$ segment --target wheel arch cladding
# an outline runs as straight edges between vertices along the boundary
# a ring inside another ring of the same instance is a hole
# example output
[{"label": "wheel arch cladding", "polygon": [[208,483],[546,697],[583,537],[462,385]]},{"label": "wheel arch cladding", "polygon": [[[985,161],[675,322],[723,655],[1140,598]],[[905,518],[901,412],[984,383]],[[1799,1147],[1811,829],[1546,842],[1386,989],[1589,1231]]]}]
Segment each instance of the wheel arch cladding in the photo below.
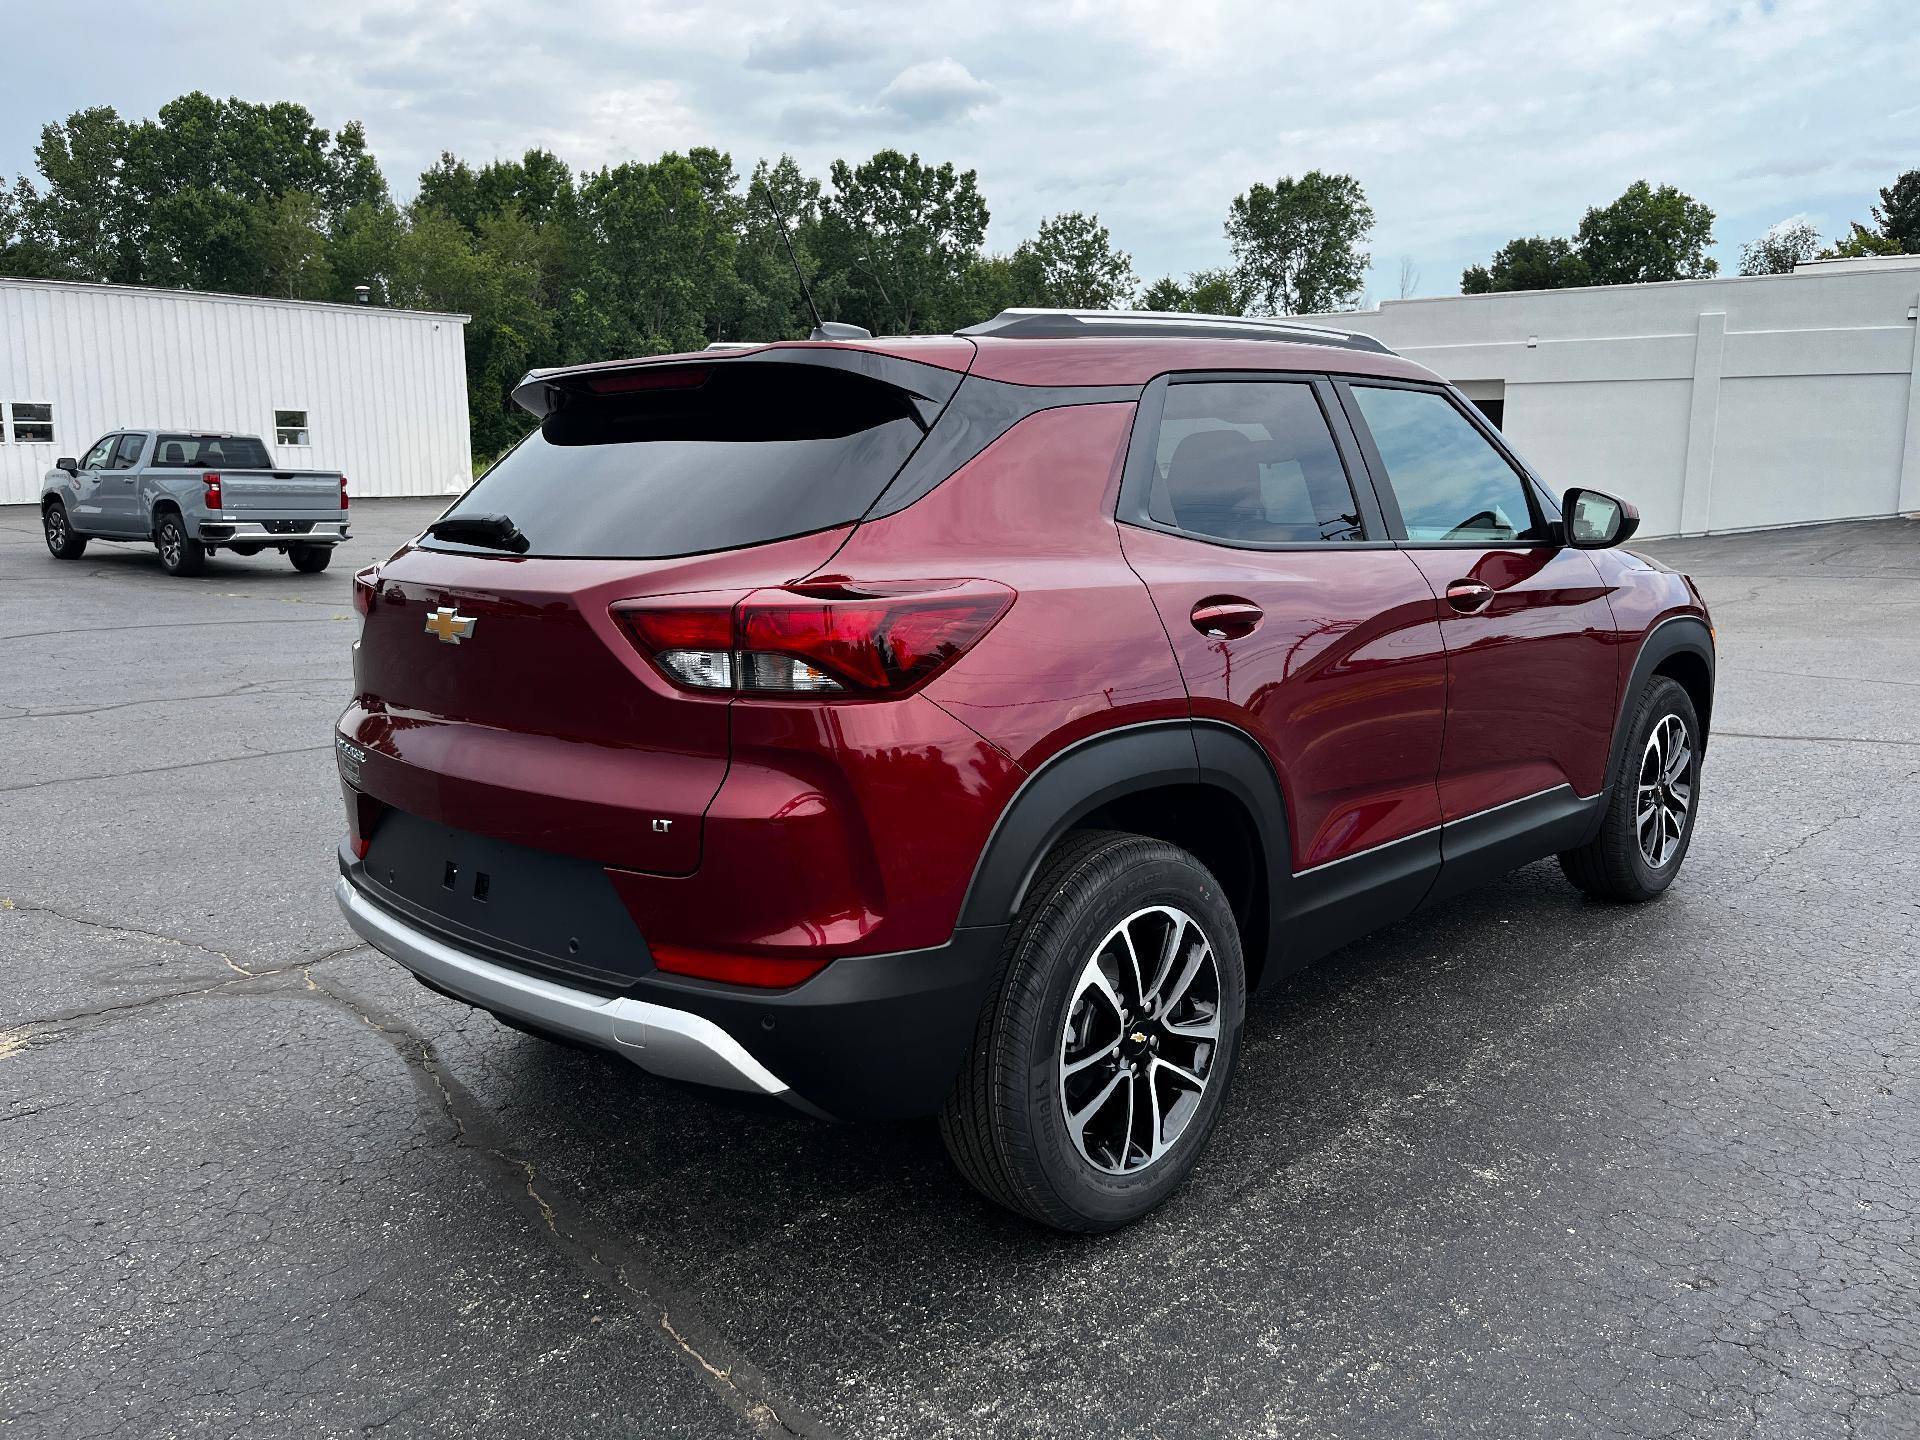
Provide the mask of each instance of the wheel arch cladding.
[{"label": "wheel arch cladding", "polygon": [[1646,687],[1657,675],[1672,678],[1687,691],[1700,723],[1700,747],[1703,757],[1708,744],[1715,673],[1714,640],[1706,622],[1696,615],[1684,614],[1661,620],[1647,634],[1636,657],[1629,683],[1623,688],[1609,756],[1608,776],[1617,774],[1626,743],[1629,718]]},{"label": "wheel arch cladding", "polygon": [[1241,928],[1250,989],[1258,983],[1269,951],[1274,903],[1272,857],[1287,855],[1284,805],[1271,767],[1253,739],[1226,725],[1174,721],[1149,723],[1093,736],[1059,753],[1034,772],[1010,802],[989,837],[962,906],[961,925],[1005,924],[1018,911],[1047,856],[1069,832],[1090,828],[1119,829],[1167,841],[1193,853],[1219,880]]}]

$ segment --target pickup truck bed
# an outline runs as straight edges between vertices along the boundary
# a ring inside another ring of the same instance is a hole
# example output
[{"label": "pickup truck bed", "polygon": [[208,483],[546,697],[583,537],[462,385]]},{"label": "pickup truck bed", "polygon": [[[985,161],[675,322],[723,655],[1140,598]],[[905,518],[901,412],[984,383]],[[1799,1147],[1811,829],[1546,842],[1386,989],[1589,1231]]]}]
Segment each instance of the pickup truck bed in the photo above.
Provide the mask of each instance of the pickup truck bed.
[{"label": "pickup truck bed", "polygon": [[42,509],[49,550],[58,558],[79,558],[90,539],[147,541],[155,545],[169,574],[199,574],[207,556],[224,548],[246,556],[272,548],[288,555],[297,569],[309,574],[326,568],[333,546],[349,537],[346,479],[337,472],[281,469],[258,437],[226,433],[159,430],[121,430],[100,439],[81,460],[61,459],[43,482]]}]

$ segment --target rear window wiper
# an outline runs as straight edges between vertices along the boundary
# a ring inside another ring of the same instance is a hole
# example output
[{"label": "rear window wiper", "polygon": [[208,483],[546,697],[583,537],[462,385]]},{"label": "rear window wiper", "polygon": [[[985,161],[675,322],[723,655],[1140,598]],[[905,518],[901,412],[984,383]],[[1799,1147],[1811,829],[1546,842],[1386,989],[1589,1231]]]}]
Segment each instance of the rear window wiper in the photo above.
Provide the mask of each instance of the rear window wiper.
[{"label": "rear window wiper", "polygon": [[436,539],[523,554],[530,548],[530,543],[509,517],[503,514],[446,515],[427,527],[426,533]]}]

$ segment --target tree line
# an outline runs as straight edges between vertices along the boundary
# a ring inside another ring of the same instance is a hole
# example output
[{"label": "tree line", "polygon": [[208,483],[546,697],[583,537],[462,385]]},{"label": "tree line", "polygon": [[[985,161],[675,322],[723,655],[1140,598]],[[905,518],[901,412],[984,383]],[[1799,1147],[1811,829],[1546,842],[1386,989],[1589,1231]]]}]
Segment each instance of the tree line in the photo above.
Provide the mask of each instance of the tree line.
[{"label": "tree line", "polygon": [[[474,455],[490,458],[517,439],[530,423],[510,402],[510,389],[530,367],[700,348],[713,341],[799,338],[812,326],[792,269],[796,259],[822,316],[885,333],[947,332],[1019,305],[1262,314],[1332,312],[1361,304],[1374,214],[1357,179],[1316,171],[1252,185],[1231,202],[1224,224],[1229,264],[1142,285],[1127,254],[1093,213],[1055,213],[1006,253],[985,250],[990,212],[975,172],[891,149],[808,176],[790,156],[758,160],[743,177],[730,156],[707,146],[580,172],[543,148],[477,166],[446,152],[419,177],[413,200],[398,205],[358,123],[328,132],[300,104],[219,100],[195,91],[134,122],[98,106],[43,127],[31,174],[0,190],[0,274],[349,302],[363,285],[377,304],[467,312],[466,358]],[[1520,238],[1462,277],[1467,292],[1711,275],[1712,210],[1675,189],[1639,182],[1609,206],[1590,210],[1572,239]],[[1873,228],[1855,225],[1847,253],[1920,248],[1920,171],[1884,190]]]},{"label": "tree line", "polygon": [[[1621,284],[1710,277],[1718,273],[1718,262],[1706,252],[1714,242],[1715,214],[1707,205],[1669,185],[1654,187],[1640,180],[1608,206],[1589,208],[1572,237],[1520,236],[1501,247],[1486,265],[1472,265],[1463,272],[1460,289],[1467,294]],[[1741,248],[1741,275],[1785,274],[1807,259],[1920,253],[1920,170],[1910,170],[1879,191],[1881,204],[1872,208],[1872,225],[1852,221],[1849,233],[1824,248],[1818,229],[1801,217],[1784,220]]]}]

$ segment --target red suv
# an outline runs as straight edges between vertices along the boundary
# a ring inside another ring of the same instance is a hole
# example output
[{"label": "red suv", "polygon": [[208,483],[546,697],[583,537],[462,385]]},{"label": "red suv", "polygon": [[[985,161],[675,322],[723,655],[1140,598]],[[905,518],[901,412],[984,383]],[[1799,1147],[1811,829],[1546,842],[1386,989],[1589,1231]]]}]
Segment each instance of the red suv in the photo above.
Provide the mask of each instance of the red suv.
[{"label": "red suv", "polygon": [[1516,866],[1556,854],[1571,882],[1598,898],[1647,901],[1673,881],[1692,836],[1716,658],[1705,605],[1689,579],[1616,547],[1638,523],[1632,508],[1592,490],[1555,497],[1458,391],[1366,337],[1278,323],[1200,317],[1015,311],[952,337],[821,339],[534,372],[514,393],[541,425],[417,540],[353,581],[363,631],[336,742],[350,821],[336,893],[354,929],[434,989],[528,1031],[605,1048],[659,1075],[775,1097],[835,1118],[936,1115],[952,1157],[991,1199],[1065,1230],[1102,1231],[1143,1215],[1188,1175],[1220,1114],[1249,997],[1334,947]]}]

